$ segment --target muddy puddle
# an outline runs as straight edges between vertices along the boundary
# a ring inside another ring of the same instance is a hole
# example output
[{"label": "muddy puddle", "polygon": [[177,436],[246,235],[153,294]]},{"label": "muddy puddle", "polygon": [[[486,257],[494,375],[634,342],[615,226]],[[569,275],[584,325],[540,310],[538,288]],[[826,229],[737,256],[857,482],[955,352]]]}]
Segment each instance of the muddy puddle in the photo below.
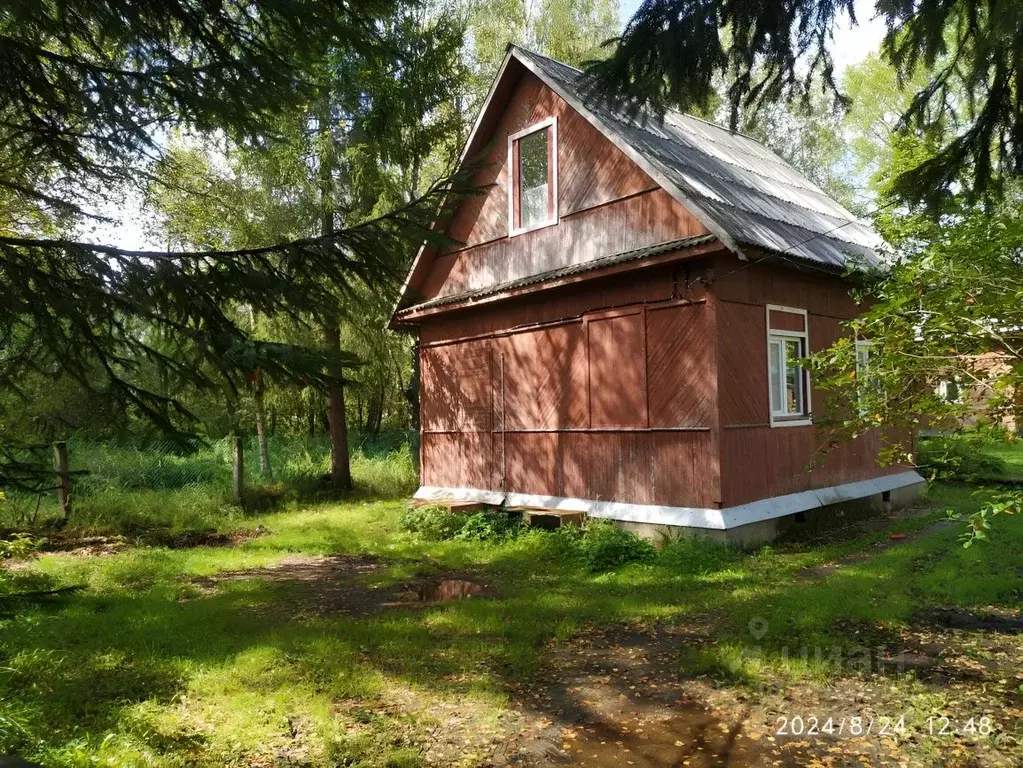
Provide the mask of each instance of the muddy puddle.
[{"label": "muddy puddle", "polygon": [[764,727],[760,718],[746,704],[729,696],[714,697],[714,692],[680,677],[677,671],[681,647],[698,639],[689,632],[660,627],[644,630],[607,628],[580,634],[570,642],[550,647],[551,677],[547,683],[530,690],[524,699],[541,724],[538,731],[511,744],[509,764],[536,766],[565,765],[605,768],[646,768],[727,766],[804,766],[811,763],[820,745],[776,735]]}]

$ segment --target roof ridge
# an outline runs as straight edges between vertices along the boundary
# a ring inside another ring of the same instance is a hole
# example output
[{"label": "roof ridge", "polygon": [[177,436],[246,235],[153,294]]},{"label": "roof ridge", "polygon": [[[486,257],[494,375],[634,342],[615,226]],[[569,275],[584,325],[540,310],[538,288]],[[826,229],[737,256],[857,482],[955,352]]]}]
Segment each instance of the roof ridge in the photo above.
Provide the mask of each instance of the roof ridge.
[{"label": "roof ridge", "polygon": [[513,48],[534,56],[545,59],[572,70],[580,74],[584,74],[583,70],[579,68],[547,55],[541,53],[518,43],[509,43],[509,48]]},{"label": "roof ridge", "polygon": [[[731,135],[739,136],[755,143],[777,157],[779,165],[790,166],[788,162],[760,140],[742,131],[736,130],[722,124],[669,106],[665,113],[672,113],[698,121],[715,128],[725,131]],[[509,43],[509,48],[515,48],[527,54],[553,62],[558,65],[572,70],[579,74],[585,74],[584,70],[517,43]]]}]

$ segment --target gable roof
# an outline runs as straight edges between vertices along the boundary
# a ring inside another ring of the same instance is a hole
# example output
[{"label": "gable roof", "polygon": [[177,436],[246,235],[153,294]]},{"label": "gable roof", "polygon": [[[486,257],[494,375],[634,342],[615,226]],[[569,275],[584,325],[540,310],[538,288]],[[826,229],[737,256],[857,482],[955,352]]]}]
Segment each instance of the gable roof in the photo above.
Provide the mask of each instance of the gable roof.
[{"label": "gable roof", "polygon": [[509,53],[581,113],[626,154],[636,155],[656,172],[650,174],[724,241],[740,248],[744,244],[779,251],[828,266],[845,267],[850,256],[856,256],[875,266],[881,239],[873,229],[857,221],[856,217],[774,152],[753,139],[700,119],[669,109],[662,120],[648,114],[646,121],[631,119],[600,104],[584,102],[581,70],[513,45]]},{"label": "gable roof", "polygon": [[[693,215],[728,248],[744,259],[743,246],[759,248],[840,271],[853,260],[868,267],[879,264],[880,236],[770,149],[748,137],[712,123],[669,109],[662,119],[648,114],[645,119],[631,118],[600,103],[585,101],[581,70],[512,44],[463,151],[461,163],[480,142],[485,119],[502,86],[510,61],[517,61],[572,107]],[[410,299],[411,284],[426,251],[425,245],[418,253],[402,290],[397,309],[405,307]],[[542,281],[543,276],[537,274],[532,282]]]}]

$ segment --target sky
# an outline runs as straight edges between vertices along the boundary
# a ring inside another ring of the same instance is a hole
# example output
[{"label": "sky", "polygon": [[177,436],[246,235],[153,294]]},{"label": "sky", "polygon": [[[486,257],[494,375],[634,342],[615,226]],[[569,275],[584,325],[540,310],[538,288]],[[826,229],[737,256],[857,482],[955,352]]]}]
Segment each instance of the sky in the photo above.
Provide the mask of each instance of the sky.
[{"label": "sky", "polygon": [[[884,22],[875,16],[871,0],[856,0],[858,25],[854,27],[845,19],[836,27],[832,49],[835,62],[835,71],[840,76],[848,66],[859,63],[872,51],[877,50],[885,32]],[[138,198],[129,198],[118,209],[108,208],[102,212],[106,215],[119,220],[116,224],[99,226],[85,235],[87,239],[131,249],[162,250],[165,246],[151,238],[144,229],[145,215]],[[643,0],[620,0],[619,15],[623,27],[639,6]]]},{"label": "sky", "polygon": [[[874,5],[870,0],[856,0],[855,4],[858,22],[858,26],[852,26],[847,18],[843,17],[844,23],[835,29],[833,51],[835,63],[835,71],[840,75],[849,66],[860,62],[871,52],[877,49],[885,33],[885,25],[883,20],[875,16]],[[623,27],[641,5],[642,0],[619,0],[619,17]]]}]

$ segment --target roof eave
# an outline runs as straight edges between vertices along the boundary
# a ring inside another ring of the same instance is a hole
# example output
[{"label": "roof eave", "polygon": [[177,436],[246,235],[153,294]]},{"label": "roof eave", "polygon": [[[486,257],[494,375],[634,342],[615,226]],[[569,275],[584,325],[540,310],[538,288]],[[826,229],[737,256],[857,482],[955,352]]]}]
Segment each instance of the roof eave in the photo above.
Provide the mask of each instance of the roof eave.
[{"label": "roof eave", "polygon": [[412,306],[397,312],[392,319],[392,327],[397,328],[414,325],[426,318],[471,307],[479,306],[601,278],[706,255],[722,250],[723,244],[711,235],[706,235],[706,241],[687,246],[683,245],[676,249],[646,257],[592,269],[553,279],[543,280],[520,287],[477,296],[472,296],[435,306],[422,307]]}]

